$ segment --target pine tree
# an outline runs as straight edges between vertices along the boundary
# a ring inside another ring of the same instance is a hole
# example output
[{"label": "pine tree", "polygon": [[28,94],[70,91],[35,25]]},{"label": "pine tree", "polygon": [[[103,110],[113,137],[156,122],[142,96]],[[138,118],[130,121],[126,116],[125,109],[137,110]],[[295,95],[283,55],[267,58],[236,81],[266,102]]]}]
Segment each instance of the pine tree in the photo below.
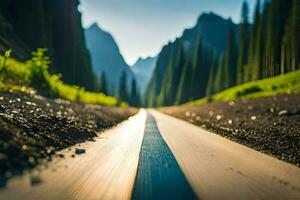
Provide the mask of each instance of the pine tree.
[{"label": "pine tree", "polygon": [[130,99],[129,98],[127,90],[127,73],[124,71],[123,71],[120,78],[119,85],[119,98],[124,101],[129,102]]},{"label": "pine tree", "polygon": [[202,68],[201,66],[201,71],[200,75],[201,77],[200,82],[201,88],[200,93],[200,97],[204,97],[205,95],[206,90],[208,83],[209,76],[210,70],[211,65],[212,65],[214,54],[214,50],[209,48],[207,48],[203,51],[204,53],[204,62]]},{"label": "pine tree", "polygon": [[236,70],[237,64],[237,50],[234,32],[233,30],[232,21],[228,31],[227,46],[225,53],[224,62],[225,62],[224,67],[224,72],[223,70],[224,76],[224,88],[228,88],[232,86],[236,85],[236,80],[237,68]]},{"label": "pine tree", "polygon": [[216,93],[223,90],[224,88],[225,90],[224,80],[224,76],[225,60],[224,53],[222,53],[220,57],[220,58],[216,72],[215,80],[213,85],[213,89],[214,93]]},{"label": "pine tree", "polygon": [[291,71],[294,71],[300,69],[300,1],[296,0],[293,0],[293,2],[292,7],[293,5],[292,14],[292,41],[293,39],[292,55],[293,61]]},{"label": "pine tree", "polygon": [[[266,37],[266,32],[268,13],[268,7],[269,3],[267,2],[266,2],[263,9],[262,13],[257,14],[256,18],[258,18],[256,21],[258,24],[256,35],[255,40],[256,38],[254,50],[252,57],[252,66],[253,64],[251,80],[261,79],[265,77],[265,69],[263,60],[264,56],[266,41],[265,43]],[[260,1],[258,1],[257,4],[256,12],[260,11]]]},{"label": "pine tree", "polygon": [[201,78],[203,78],[203,76],[201,73],[202,62],[203,58],[202,59],[203,53],[203,44],[201,36],[199,35],[197,40],[195,49],[193,57],[192,78],[192,88],[191,95],[192,99],[197,99],[201,97],[202,96],[201,91]]},{"label": "pine tree", "polygon": [[175,63],[173,67],[172,78],[170,84],[170,101],[172,104],[175,103],[176,98],[179,84],[182,71],[183,68],[185,63],[185,56],[183,44],[184,43],[180,42],[177,52],[177,56],[175,59]]},{"label": "pine tree", "polygon": [[131,84],[130,102],[130,105],[137,107],[140,106],[140,99],[137,88],[136,80],[133,77]]},{"label": "pine tree", "polygon": [[278,0],[273,0],[270,5],[269,10],[268,26],[267,33],[266,57],[267,61],[267,70],[268,76],[274,76],[280,74],[281,56],[282,52],[281,51],[284,31],[285,29],[287,20],[290,12],[291,6],[291,1],[293,0],[284,0],[286,1]]},{"label": "pine tree", "polygon": [[162,88],[160,93],[158,97],[158,106],[168,105],[172,105],[172,98],[171,89],[174,72],[174,56],[173,49],[169,57],[168,65],[167,69],[166,76],[162,84]]},{"label": "pine tree", "polygon": [[99,91],[105,94],[108,94],[107,81],[105,72],[102,72],[100,79],[100,87]]},{"label": "pine tree", "polygon": [[178,90],[176,98],[175,104],[181,104],[189,101],[191,97],[192,79],[192,67],[189,56],[190,53],[187,53],[187,54],[181,75],[180,81],[179,83]]},{"label": "pine tree", "polygon": [[256,58],[255,58],[258,64],[260,64],[259,69],[259,77],[260,79],[269,77],[268,76],[268,69],[267,64],[268,66],[267,53],[266,49],[267,47],[267,34],[269,17],[270,3],[271,2],[265,1],[263,7],[263,11],[260,17],[259,28],[258,34],[260,35],[260,38],[257,39],[257,41],[260,45],[261,46],[256,46]]},{"label": "pine tree", "polygon": [[292,8],[290,14],[285,30],[285,34],[284,36],[283,43],[281,51],[282,52],[281,57],[281,73],[292,71],[296,71],[295,70],[300,68],[300,41],[299,37],[300,33],[300,2],[296,0],[293,0],[292,4]]},{"label": "pine tree", "polygon": [[[249,18],[249,7],[247,1],[244,1],[242,7],[241,18],[242,18],[240,26],[240,38],[239,43],[240,41],[239,50],[238,62],[237,69],[237,84],[239,84],[244,83],[244,68],[248,60],[248,55],[249,55],[248,51],[249,47],[249,35],[250,31]],[[258,0],[258,4],[259,2],[259,0]]]},{"label": "pine tree", "polygon": [[[244,74],[243,79],[244,77],[244,82],[246,82],[257,79],[256,74],[256,70],[254,66],[254,55],[257,49],[256,43],[257,39],[257,35],[259,27],[260,15],[260,0],[257,0],[256,5],[254,16],[254,22],[251,34],[250,41],[248,60],[248,64],[246,65],[244,65]],[[254,76],[253,74],[254,72]]]},{"label": "pine tree", "polygon": [[212,61],[211,63],[209,77],[208,82],[206,90],[206,97],[210,97],[215,92],[214,89],[215,89],[214,86],[214,81],[216,77],[216,71],[218,63],[217,54],[216,56],[216,52],[217,51],[213,50],[212,55],[213,55],[212,57]]}]

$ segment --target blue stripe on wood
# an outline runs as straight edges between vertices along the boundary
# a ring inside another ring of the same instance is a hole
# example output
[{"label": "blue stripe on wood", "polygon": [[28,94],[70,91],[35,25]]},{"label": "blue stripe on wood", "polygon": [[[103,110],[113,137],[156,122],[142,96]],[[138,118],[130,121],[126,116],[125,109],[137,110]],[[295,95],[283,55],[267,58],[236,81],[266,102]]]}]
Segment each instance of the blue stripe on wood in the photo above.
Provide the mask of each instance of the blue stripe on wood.
[{"label": "blue stripe on wood", "polygon": [[136,200],[137,199],[149,200],[156,199],[165,199],[163,200],[172,199],[172,200],[179,199],[197,199],[196,195],[191,188],[172,153],[168,147],[166,143],[162,137],[156,124],[154,117],[148,113],[146,123],[145,132],[140,154],[138,170],[134,188],[133,190],[132,199]]}]

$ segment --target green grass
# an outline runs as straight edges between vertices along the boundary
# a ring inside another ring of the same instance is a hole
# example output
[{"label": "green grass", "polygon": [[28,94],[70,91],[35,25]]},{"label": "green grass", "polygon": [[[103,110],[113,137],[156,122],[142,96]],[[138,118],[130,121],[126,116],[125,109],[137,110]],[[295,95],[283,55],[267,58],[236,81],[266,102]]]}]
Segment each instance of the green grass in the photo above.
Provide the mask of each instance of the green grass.
[{"label": "green grass", "polygon": [[123,102],[120,102],[117,98],[108,96],[102,93],[92,92],[86,91],[84,88],[73,85],[69,85],[60,80],[61,75],[52,75],[48,73],[49,58],[45,54],[45,49],[39,49],[38,51],[33,53],[33,58],[25,63],[17,61],[11,58],[6,57],[5,67],[3,65],[5,58],[4,56],[0,56],[0,90],[9,90],[28,93],[33,93],[38,92],[42,94],[46,94],[47,96],[86,103],[96,104],[108,106],[127,106],[127,104]]},{"label": "green grass", "polygon": [[292,94],[290,93],[300,94],[300,70],[297,71],[274,77],[250,82],[237,86],[228,89],[214,95],[210,99],[204,98],[188,103],[190,105],[198,105],[207,102],[208,100],[215,101],[229,101],[241,98],[246,99],[278,95],[281,94]]}]

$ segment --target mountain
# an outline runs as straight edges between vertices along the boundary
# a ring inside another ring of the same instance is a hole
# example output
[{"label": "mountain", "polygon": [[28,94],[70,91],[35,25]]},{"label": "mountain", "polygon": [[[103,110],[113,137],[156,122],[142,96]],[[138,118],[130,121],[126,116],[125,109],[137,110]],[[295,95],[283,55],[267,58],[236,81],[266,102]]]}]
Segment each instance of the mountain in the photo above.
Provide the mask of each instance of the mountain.
[{"label": "mountain", "polygon": [[56,73],[61,73],[63,81],[70,84],[76,84],[84,87],[89,90],[93,90],[95,85],[89,58],[89,53],[86,48],[83,29],[81,23],[81,14],[78,10],[79,0],[28,0],[24,1],[12,0],[1,0],[0,15],[0,50],[3,51],[9,48],[13,50],[12,56],[23,61],[31,57],[31,52],[39,48],[48,48],[47,54],[51,59],[50,71]]},{"label": "mountain", "polygon": [[88,48],[90,52],[92,65],[94,71],[98,78],[104,72],[107,78],[109,86],[110,94],[117,94],[118,92],[119,82],[122,72],[126,72],[127,75],[128,85],[129,88],[131,81],[134,77],[134,75],[130,68],[126,63],[122,55],[121,54],[118,46],[111,34],[103,30],[95,23],[85,30],[85,35]]},{"label": "mountain", "polygon": [[[197,21],[196,25],[192,28],[184,30],[183,34],[182,35],[179,39],[186,41],[192,45],[196,43],[198,37],[201,36],[201,38],[203,42],[206,47],[214,48],[217,52],[219,54],[223,51],[225,50],[227,41],[228,33],[229,28],[232,23],[231,19],[225,19],[216,14],[215,14],[211,12],[209,13],[205,13],[201,15],[200,16]],[[239,32],[238,31],[239,26],[234,24],[233,28],[235,33]]]},{"label": "mountain", "polygon": [[[162,86],[167,74],[167,69],[170,63],[169,64],[170,59],[178,55],[174,55],[179,51],[179,47],[182,46],[182,50],[184,54],[190,54],[191,59],[193,56],[191,52],[194,52],[198,39],[201,38],[203,45],[206,49],[213,49],[219,57],[226,48],[226,44],[228,36],[228,31],[231,26],[236,36],[238,33],[238,25],[232,23],[231,19],[225,19],[213,13],[203,13],[198,19],[196,25],[192,28],[184,30],[184,31],[181,37],[177,38],[174,42],[170,42],[162,48],[161,52],[159,53],[154,72],[146,91],[146,104],[149,106],[158,106],[158,98],[161,93]],[[208,77],[208,74],[203,75]],[[207,72],[210,70],[206,70]]]},{"label": "mountain", "polygon": [[157,58],[158,57],[148,57],[146,58],[139,58],[136,62],[131,68],[133,72],[135,75],[137,83],[139,87],[139,91],[142,96],[143,96],[147,88],[149,82],[151,78],[156,64]]}]

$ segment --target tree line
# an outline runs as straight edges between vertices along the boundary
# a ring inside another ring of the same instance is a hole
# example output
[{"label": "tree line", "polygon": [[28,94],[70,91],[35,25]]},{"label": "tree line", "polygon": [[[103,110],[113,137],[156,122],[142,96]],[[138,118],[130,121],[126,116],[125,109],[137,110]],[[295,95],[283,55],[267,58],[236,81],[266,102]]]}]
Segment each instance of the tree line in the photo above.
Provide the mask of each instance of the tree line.
[{"label": "tree line", "polygon": [[51,58],[51,63],[49,69],[51,73],[62,73],[62,80],[66,83],[79,85],[85,87],[87,90],[94,91],[96,86],[95,82],[96,78],[93,73],[90,61],[90,56],[85,44],[84,34],[81,22],[81,14],[78,9],[79,4],[79,0],[66,1],[40,0],[28,0],[24,1],[10,0],[2,0],[0,8],[0,37],[5,39],[0,41],[1,45],[6,49],[13,49],[12,56],[17,58],[22,61],[27,60],[31,58],[31,52],[39,48],[43,48],[48,49],[47,55]]},{"label": "tree line", "polygon": [[[226,46],[222,53],[218,53],[213,47],[208,47],[203,44],[201,33],[199,35],[195,47],[191,48],[186,46],[184,41],[179,41],[179,47],[171,49],[172,53],[167,57],[167,72],[165,78],[163,76],[162,85],[158,96],[154,101],[150,94],[146,103],[149,106],[160,106],[180,104],[207,96],[210,96],[227,88],[251,81],[275,76],[300,69],[300,0],[275,0],[262,2],[257,0],[254,13],[254,18],[251,24],[249,18],[249,6],[246,0],[242,3],[241,16],[241,20],[238,33],[234,30],[234,24],[231,22],[228,30]],[[150,87],[155,88],[155,86]]]},{"label": "tree line", "polygon": [[241,14],[241,20],[239,32],[239,37],[234,37],[230,28],[227,43],[227,48],[223,55],[212,65],[210,73],[210,78],[206,94],[208,96],[232,86],[242,84],[247,82],[275,76],[300,69],[300,42],[299,38],[300,32],[300,1],[296,0],[277,0],[261,2],[260,0],[257,0],[254,14],[253,25],[249,21],[249,7],[247,1],[243,2]]},{"label": "tree line", "polygon": [[[118,87],[118,91],[117,94],[119,99],[126,102],[131,106],[133,106],[138,107],[142,105],[137,83],[135,78],[133,78],[130,82],[128,79],[126,71],[123,71],[120,78]],[[96,90],[98,91],[105,94],[109,94],[108,93],[109,88],[105,72],[102,72],[102,73],[99,80],[99,88]]]}]

